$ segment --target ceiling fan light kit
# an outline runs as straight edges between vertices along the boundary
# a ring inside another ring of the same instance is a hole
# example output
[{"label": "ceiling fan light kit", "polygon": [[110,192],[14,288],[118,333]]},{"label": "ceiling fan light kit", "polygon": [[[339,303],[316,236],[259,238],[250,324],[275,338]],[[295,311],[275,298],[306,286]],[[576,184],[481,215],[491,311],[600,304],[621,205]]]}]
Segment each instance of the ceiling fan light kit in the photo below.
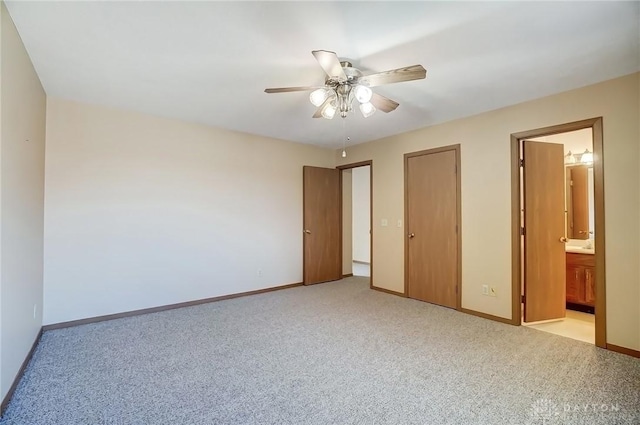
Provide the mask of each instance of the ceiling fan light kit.
[{"label": "ceiling fan light kit", "polygon": [[376,110],[375,106],[369,102],[365,102],[367,103],[361,103],[359,107],[360,110],[363,116],[366,118],[374,114]]},{"label": "ceiling fan light kit", "polygon": [[331,99],[327,99],[324,104],[320,109],[321,112],[321,116],[327,119],[332,119],[335,115],[337,109],[336,105],[335,100]]},{"label": "ceiling fan light kit", "polygon": [[367,103],[369,103],[371,99],[373,94],[372,90],[368,87],[363,85],[358,85],[354,87],[354,92],[356,100],[362,104]]},{"label": "ceiling fan light kit", "polygon": [[311,52],[327,75],[324,87],[299,87],[271,88],[265,89],[265,93],[279,93],[297,91],[310,91],[309,100],[317,109],[312,118],[319,118],[332,119],[338,111],[343,119],[353,110],[353,104],[354,98],[359,104],[359,109],[365,118],[374,114],[378,109],[386,113],[395,110],[399,104],[392,100],[373,92],[371,87],[398,82],[422,79],[426,78],[426,71],[422,65],[417,65],[366,75],[346,61],[340,61],[334,52],[322,50],[316,50]]},{"label": "ceiling fan light kit", "polygon": [[310,93],[310,101],[314,106],[319,107],[324,103],[326,99],[330,96],[331,92],[329,89],[325,88],[319,88]]}]

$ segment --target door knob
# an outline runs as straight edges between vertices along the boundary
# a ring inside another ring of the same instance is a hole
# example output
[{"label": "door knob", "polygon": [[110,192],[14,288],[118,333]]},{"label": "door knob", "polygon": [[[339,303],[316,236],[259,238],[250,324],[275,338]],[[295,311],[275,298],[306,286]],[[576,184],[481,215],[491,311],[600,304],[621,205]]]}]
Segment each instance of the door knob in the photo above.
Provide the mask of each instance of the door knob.
[{"label": "door knob", "polygon": [[305,234],[311,234],[311,231],[306,229],[303,231]]},{"label": "door knob", "polygon": [[408,236],[410,239],[415,237],[415,234],[414,233],[410,233],[409,235],[408,233]]},{"label": "door knob", "polygon": [[559,240],[562,243],[567,243],[568,241],[568,239],[567,238],[563,236],[564,237],[560,237]]}]

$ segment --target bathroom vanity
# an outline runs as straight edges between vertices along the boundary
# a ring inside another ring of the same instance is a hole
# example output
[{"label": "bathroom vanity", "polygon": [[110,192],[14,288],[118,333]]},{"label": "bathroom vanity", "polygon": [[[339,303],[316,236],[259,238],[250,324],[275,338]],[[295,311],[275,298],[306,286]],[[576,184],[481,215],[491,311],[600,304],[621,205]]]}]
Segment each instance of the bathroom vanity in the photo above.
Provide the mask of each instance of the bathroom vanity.
[{"label": "bathroom vanity", "polygon": [[566,301],[569,307],[573,309],[590,312],[594,312],[596,295],[595,286],[595,238],[594,231],[595,227],[594,218],[594,193],[593,164],[580,164],[566,165],[566,234],[568,238],[566,247]]},{"label": "bathroom vanity", "polygon": [[566,302],[570,303],[594,308],[595,304],[596,293],[595,288],[595,255],[590,252],[586,253],[582,252],[566,252]]}]

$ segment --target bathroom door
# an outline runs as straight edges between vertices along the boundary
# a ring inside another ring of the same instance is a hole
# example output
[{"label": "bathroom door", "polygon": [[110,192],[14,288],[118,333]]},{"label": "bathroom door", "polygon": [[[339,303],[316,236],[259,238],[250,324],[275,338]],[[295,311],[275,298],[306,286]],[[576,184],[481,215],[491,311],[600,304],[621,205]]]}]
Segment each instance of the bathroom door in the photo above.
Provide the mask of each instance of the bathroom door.
[{"label": "bathroom door", "polygon": [[566,259],[564,238],[565,232],[564,156],[563,145],[559,144],[523,141],[523,152],[524,228],[524,282],[525,298],[524,321],[528,322],[564,318],[566,314]]}]

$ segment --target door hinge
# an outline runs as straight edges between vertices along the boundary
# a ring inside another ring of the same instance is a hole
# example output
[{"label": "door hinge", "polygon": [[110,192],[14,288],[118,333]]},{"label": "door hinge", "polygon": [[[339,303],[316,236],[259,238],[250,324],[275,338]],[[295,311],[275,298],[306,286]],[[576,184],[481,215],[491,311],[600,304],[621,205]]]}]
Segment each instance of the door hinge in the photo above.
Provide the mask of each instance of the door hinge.
[{"label": "door hinge", "polygon": [[524,305],[525,301],[525,295],[521,295],[521,303],[523,303]]},{"label": "door hinge", "polygon": [[570,180],[570,186],[573,186],[574,183],[573,180]]},{"label": "door hinge", "polygon": [[524,236],[525,234],[525,229],[526,228],[522,227],[520,229],[520,235]]},{"label": "door hinge", "polygon": [[524,167],[524,159],[520,159],[520,167]]}]

